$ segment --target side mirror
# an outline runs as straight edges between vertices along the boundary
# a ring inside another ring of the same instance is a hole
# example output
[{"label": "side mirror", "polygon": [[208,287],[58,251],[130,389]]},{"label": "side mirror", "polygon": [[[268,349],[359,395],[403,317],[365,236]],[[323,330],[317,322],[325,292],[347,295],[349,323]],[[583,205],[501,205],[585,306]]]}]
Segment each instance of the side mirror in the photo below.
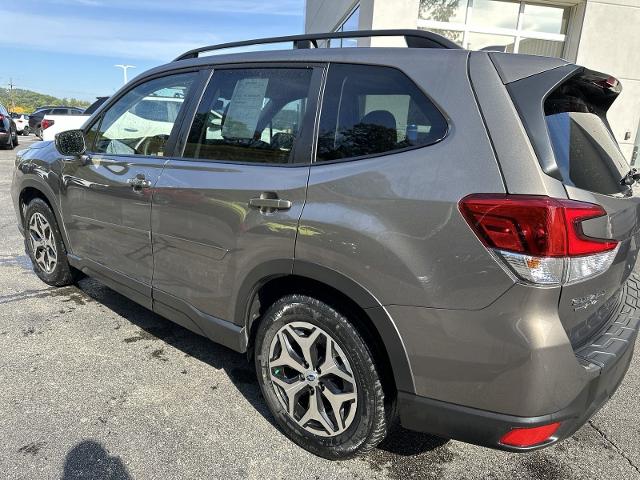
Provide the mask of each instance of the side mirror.
[{"label": "side mirror", "polygon": [[82,130],[67,130],[59,133],[55,135],[55,146],[59,153],[65,156],[82,156],[86,151],[86,147],[84,133]]}]

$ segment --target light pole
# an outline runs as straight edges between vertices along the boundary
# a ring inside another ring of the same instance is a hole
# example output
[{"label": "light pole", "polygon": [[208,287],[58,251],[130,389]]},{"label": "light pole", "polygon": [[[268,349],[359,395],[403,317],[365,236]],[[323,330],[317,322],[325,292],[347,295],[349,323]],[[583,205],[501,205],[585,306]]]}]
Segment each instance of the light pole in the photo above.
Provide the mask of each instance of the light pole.
[{"label": "light pole", "polygon": [[126,84],[128,82],[127,71],[129,68],[136,68],[136,66],[132,65],[120,64],[118,64],[113,66],[121,68],[123,69],[123,74],[124,84]]}]

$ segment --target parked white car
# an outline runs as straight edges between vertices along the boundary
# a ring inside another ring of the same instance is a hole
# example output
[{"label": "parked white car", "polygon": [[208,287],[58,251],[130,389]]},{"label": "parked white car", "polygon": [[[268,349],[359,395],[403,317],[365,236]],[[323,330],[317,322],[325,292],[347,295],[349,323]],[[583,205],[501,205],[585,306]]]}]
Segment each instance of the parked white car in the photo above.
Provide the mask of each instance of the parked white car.
[{"label": "parked white car", "polygon": [[78,129],[82,128],[85,122],[89,117],[89,115],[82,115],[45,115],[41,123],[42,131],[42,140],[46,141],[55,139],[55,135],[63,131]]},{"label": "parked white car", "polygon": [[44,116],[41,123],[42,135],[42,140],[46,141],[55,139],[55,135],[63,131],[78,129],[82,128],[85,122],[109,97],[97,97],[97,100],[85,110],[83,114],[61,115],[48,114]]},{"label": "parked white car", "polygon": [[30,131],[29,126],[29,116],[25,114],[11,113],[10,116],[14,121],[16,125],[17,133],[21,135],[29,135]]}]

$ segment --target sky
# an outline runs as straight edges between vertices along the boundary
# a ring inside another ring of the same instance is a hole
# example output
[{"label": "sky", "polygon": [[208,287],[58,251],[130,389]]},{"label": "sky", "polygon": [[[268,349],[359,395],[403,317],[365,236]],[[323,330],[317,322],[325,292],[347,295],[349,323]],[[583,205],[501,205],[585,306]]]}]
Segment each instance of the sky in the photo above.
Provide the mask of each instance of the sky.
[{"label": "sky", "polygon": [[303,33],[304,27],[304,0],[0,0],[0,16],[3,26],[0,42],[3,60],[0,64],[0,86],[6,87],[11,79],[16,88],[24,88],[59,97],[71,97],[92,101],[98,96],[110,95],[123,85],[122,69],[114,67],[115,64],[130,64],[138,67],[129,71],[129,79],[155,66],[169,62],[181,53],[200,46],[261,37]]}]

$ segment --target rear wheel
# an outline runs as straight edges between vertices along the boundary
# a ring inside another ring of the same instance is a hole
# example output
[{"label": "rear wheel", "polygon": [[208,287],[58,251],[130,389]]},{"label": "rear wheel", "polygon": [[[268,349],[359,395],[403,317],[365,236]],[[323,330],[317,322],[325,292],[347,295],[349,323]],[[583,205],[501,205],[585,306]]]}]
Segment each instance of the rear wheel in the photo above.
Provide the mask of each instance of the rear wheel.
[{"label": "rear wheel", "polygon": [[12,134],[10,134],[9,137],[7,144],[4,147],[5,149],[12,150],[15,148],[14,142],[14,138]]},{"label": "rear wheel", "polygon": [[25,249],[33,264],[34,271],[41,280],[52,286],[64,286],[72,284],[80,277],[79,272],[71,267],[67,260],[65,247],[55,217],[48,204],[40,198],[35,198],[28,205],[25,212]]},{"label": "rear wheel", "polygon": [[370,349],[359,333],[348,319],[324,303],[304,295],[290,295],[281,299],[269,308],[258,328],[255,345],[255,361],[259,382],[267,404],[285,434],[297,444],[316,455],[331,459],[344,459],[368,452],[385,438],[393,420],[385,404],[385,399],[380,376]]}]

